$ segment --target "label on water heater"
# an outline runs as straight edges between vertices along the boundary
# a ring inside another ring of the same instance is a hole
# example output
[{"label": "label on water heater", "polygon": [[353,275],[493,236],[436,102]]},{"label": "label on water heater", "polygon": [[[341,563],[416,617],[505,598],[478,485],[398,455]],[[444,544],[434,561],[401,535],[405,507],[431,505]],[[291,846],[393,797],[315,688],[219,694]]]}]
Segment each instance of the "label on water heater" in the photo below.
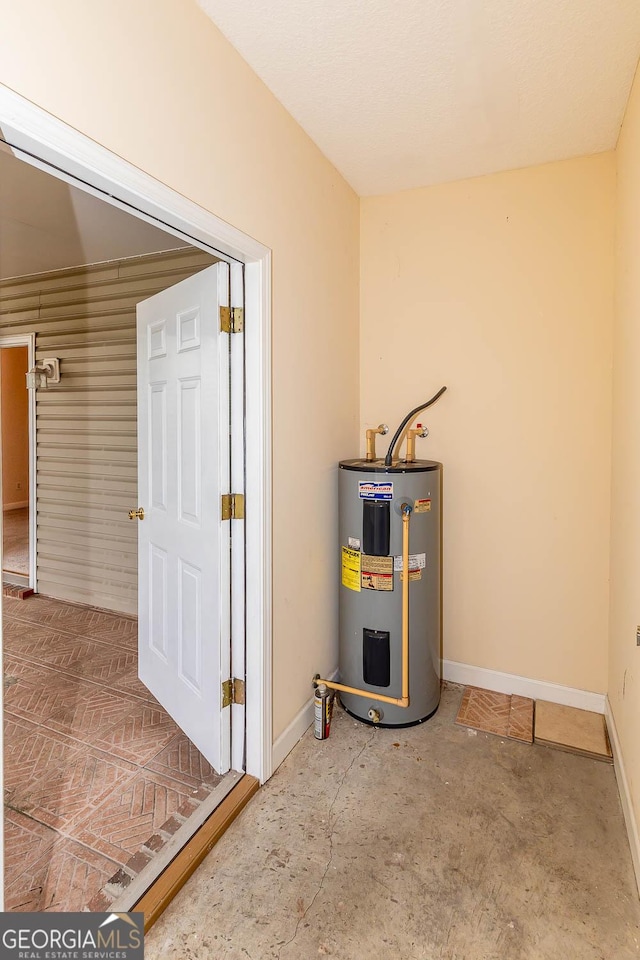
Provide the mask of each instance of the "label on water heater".
[{"label": "label on water heater", "polygon": [[342,546],[341,550],[342,556],[342,564],[341,562],[342,574],[341,581],[343,586],[355,591],[360,592],[361,588],[361,552]]},{"label": "label on water heater", "polygon": [[393,499],[393,482],[358,481],[359,499],[389,501]]},{"label": "label on water heater", "polygon": [[370,573],[363,571],[361,575],[361,584],[363,590],[371,590],[388,592],[392,592],[394,588],[393,578],[393,574]]},{"label": "label on water heater", "polygon": [[[410,572],[426,568],[426,554],[424,553],[414,555],[409,555],[409,568]],[[403,558],[401,554],[400,556],[394,556],[394,571],[403,571]]]},{"label": "label on water heater", "polygon": [[380,556],[371,556],[363,554],[361,565],[361,585],[363,589],[382,591],[393,591],[394,585],[393,566],[394,560],[392,556],[378,557]]}]

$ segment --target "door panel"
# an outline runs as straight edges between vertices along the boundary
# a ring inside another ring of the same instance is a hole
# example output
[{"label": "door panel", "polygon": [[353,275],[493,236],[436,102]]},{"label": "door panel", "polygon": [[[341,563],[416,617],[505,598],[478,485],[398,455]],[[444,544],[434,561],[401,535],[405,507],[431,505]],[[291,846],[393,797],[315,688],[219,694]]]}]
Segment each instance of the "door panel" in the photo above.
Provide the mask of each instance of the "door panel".
[{"label": "door panel", "polygon": [[224,774],[230,766],[230,711],[221,709],[221,682],[230,676],[230,524],[220,521],[220,495],[229,491],[229,335],[219,332],[219,306],[228,304],[229,267],[221,262],[138,304],[138,457],[140,504],[146,513],[139,526],[139,676],[148,688],[217,771]]}]

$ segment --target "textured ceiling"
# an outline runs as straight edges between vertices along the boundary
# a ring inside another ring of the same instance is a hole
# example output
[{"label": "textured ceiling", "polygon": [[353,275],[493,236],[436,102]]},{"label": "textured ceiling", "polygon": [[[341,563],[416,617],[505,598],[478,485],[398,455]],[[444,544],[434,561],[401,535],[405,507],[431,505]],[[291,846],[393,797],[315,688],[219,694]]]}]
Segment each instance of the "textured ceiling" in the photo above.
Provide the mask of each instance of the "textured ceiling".
[{"label": "textured ceiling", "polygon": [[326,0],[239,0],[196,0],[224,34],[360,195],[378,194],[603,151],[615,146],[640,49],[640,0]]},{"label": "textured ceiling", "polygon": [[17,159],[7,148],[0,148],[0,279],[139,255],[184,246],[180,240],[136,218]]}]

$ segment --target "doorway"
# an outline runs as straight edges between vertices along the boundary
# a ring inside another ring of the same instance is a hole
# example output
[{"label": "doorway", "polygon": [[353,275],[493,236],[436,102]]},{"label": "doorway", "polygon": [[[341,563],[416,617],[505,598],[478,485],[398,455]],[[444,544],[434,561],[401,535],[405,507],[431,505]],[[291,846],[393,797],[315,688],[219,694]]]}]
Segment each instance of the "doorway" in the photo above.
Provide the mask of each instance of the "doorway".
[{"label": "doorway", "polygon": [[[242,649],[237,660],[232,633],[233,661],[246,665],[246,739],[234,738],[231,747],[231,765],[235,770],[242,767],[261,783],[271,775],[272,751],[271,684],[271,599],[270,376],[270,250],[184,198],[8,90],[0,88],[0,137],[16,155],[70,183],[78,183],[87,193],[101,197],[114,207],[134,212],[143,222],[158,224],[178,238],[231,262],[231,308],[242,284],[241,273],[234,269],[234,264],[245,266],[245,335],[246,351],[242,357],[237,349],[231,349],[231,366],[245,365],[247,387],[244,414],[252,426],[252,443],[247,447],[245,468],[238,467],[237,456],[232,455],[231,473],[234,486],[240,472],[248,507],[246,521],[232,520],[233,526],[241,523],[244,535],[243,566],[245,551],[250,560],[246,568],[245,588],[246,608],[242,613],[232,601],[232,619],[242,635]],[[245,707],[236,703],[231,706],[232,725]],[[234,571],[241,557],[233,561]]]},{"label": "doorway", "polygon": [[[174,796],[174,814],[182,817],[181,808],[194,802],[190,796],[181,797],[176,788],[176,762],[189,764],[191,780],[200,777],[199,792],[205,783],[210,787],[219,785],[219,772],[205,765],[199,751],[195,751],[166,716],[161,716],[156,704],[142,702],[146,695],[134,676],[116,675],[114,685],[106,681],[112,663],[124,662],[132,652],[119,643],[122,638],[135,638],[135,626],[103,609],[78,605],[85,597],[76,593],[67,603],[35,597],[28,606],[17,605],[11,600],[5,600],[5,667],[10,666],[4,707],[16,729],[16,738],[7,737],[7,753],[17,756],[28,742],[47,733],[56,750],[66,754],[65,763],[58,767],[57,778],[37,771],[29,796],[19,796],[19,789],[24,783],[24,767],[20,769],[20,760],[14,765],[8,782],[12,811],[7,828],[10,834],[39,822],[37,844],[42,851],[52,839],[51,829],[58,830],[61,845],[70,848],[71,854],[82,852],[72,846],[79,841],[85,850],[83,869],[92,869],[94,877],[104,864],[97,862],[106,852],[119,861],[115,843],[99,831],[81,830],[82,838],[74,836],[81,824],[77,814],[78,793],[73,781],[88,764],[94,772],[90,775],[99,788],[89,801],[109,819],[99,781],[105,777],[110,788],[127,767],[130,778],[125,777],[133,801],[141,779],[151,781],[154,789],[164,784]],[[53,535],[62,547],[43,557],[42,593],[54,596],[59,589],[61,573],[69,580],[69,566],[86,567],[97,557],[100,564],[106,559],[100,549],[94,549],[80,530],[73,528],[73,517],[82,511],[83,497],[93,487],[109,488],[112,497],[121,497],[116,511],[125,525],[131,526],[122,508],[137,506],[138,498],[132,495],[123,503],[123,490],[118,495],[108,469],[110,457],[104,455],[108,442],[92,433],[87,411],[93,401],[89,395],[93,375],[103,404],[108,407],[106,434],[117,433],[117,447],[130,446],[127,437],[133,437],[135,454],[135,422],[133,432],[126,426],[128,415],[103,378],[112,361],[105,353],[105,342],[122,347],[122,320],[112,323],[106,333],[91,340],[91,328],[71,331],[68,318],[78,315],[78,301],[86,314],[86,296],[68,275],[58,274],[55,279],[55,297],[48,302],[50,329],[44,332],[48,351],[60,356],[61,382],[43,392],[38,401],[44,432],[41,439],[55,465],[48,475],[46,465],[40,475],[44,503],[42,520],[49,530],[49,545]],[[123,720],[141,724],[151,716],[153,725],[166,738],[161,743],[143,735],[152,751],[146,759],[164,765],[164,769],[151,769],[142,754],[130,750],[127,757],[123,755],[122,732],[108,715],[113,708],[117,712],[126,700],[133,698],[134,707]],[[245,765],[244,704],[234,703],[226,714],[234,713],[235,743],[226,745],[234,756],[225,762],[238,770]],[[20,891],[12,890],[7,905],[11,909],[64,909],[62,900],[36,904],[30,899],[19,900]],[[112,731],[109,742],[104,724],[100,733],[86,709],[92,696],[94,702],[112,700],[107,712],[105,725]],[[52,887],[47,877],[43,883],[38,869],[47,860],[49,871],[59,858],[48,847],[37,861],[28,865],[37,886]],[[99,284],[102,297],[110,302],[109,310],[101,313],[114,318],[113,288],[117,277],[102,275]],[[226,289],[234,288],[233,296],[237,303],[243,288],[241,271],[232,268]],[[236,602],[235,615],[239,629],[235,631],[235,645],[243,641],[244,605]],[[79,371],[78,363],[87,347],[94,352],[91,371]],[[236,448],[233,454],[235,478],[244,473],[244,456]],[[129,260],[116,269],[123,275],[141,273],[141,267]],[[81,731],[103,742],[86,743],[90,752],[81,755]],[[242,371],[243,356],[228,346],[229,361]],[[61,454],[67,447],[75,451],[73,464],[66,468]],[[93,602],[100,608],[112,603],[107,591]],[[190,314],[182,331],[193,339],[194,325]],[[236,549],[236,566],[244,556],[244,539],[238,538],[240,545]],[[104,526],[113,541],[114,523],[103,515]],[[162,830],[163,822],[151,822],[145,839],[150,839],[156,827]],[[39,715],[24,709],[27,700],[40,711]],[[55,336],[65,323],[64,335],[56,347]],[[69,289],[73,290],[70,308],[63,303]],[[94,863],[86,864],[86,850],[91,851]],[[235,386],[237,396],[243,397],[244,386]],[[97,772],[99,765],[112,771],[107,774]],[[126,578],[111,576],[111,585]],[[66,906],[76,908],[87,905],[67,902]],[[120,368],[115,371],[116,378],[126,376]],[[237,671],[244,669],[243,662],[233,664]],[[88,658],[77,654],[83,649],[89,651]],[[47,296],[38,292],[37,298],[41,303]],[[114,265],[112,261],[107,268],[113,275]],[[157,261],[154,265],[156,278],[159,270]],[[190,352],[194,344],[183,344]],[[139,772],[131,768],[131,764],[140,766]],[[229,451],[229,472],[233,471]],[[131,831],[131,816],[126,827]],[[54,496],[57,506],[51,509]],[[222,697],[218,680],[217,693]],[[107,762],[104,753],[112,754]],[[155,279],[156,288],[163,283]],[[169,753],[163,760],[160,753]],[[104,755],[97,758],[96,750]]]},{"label": "doorway", "polygon": [[[271,251],[267,246],[140,170],[6,87],[0,87],[0,145],[27,163],[104,200],[115,208],[131,212],[143,222],[156,224],[180,240],[231,262],[231,306],[235,306],[241,279],[233,264],[244,265],[244,357],[232,346],[231,367],[244,364],[246,389],[244,412],[246,422],[251,425],[251,440],[246,446],[244,477],[232,454],[232,482],[243,479],[247,507],[246,518],[242,523],[246,553],[244,631],[241,656],[246,678],[246,742],[232,742],[232,766],[235,770],[245,762],[245,771],[261,783],[270,778],[273,767],[272,702],[272,581],[271,556],[272,533],[271,302]],[[231,611],[234,624],[241,622],[240,611]],[[232,705],[232,724],[239,706]]]},{"label": "doorway", "polygon": [[2,573],[3,583],[15,586],[21,592],[36,589],[35,527],[35,465],[34,400],[26,389],[26,376],[34,361],[34,338],[30,335],[0,338],[0,402],[2,458],[3,556]]},{"label": "doorway", "polygon": [[[60,359],[60,382],[28,391],[24,378],[17,388],[36,399],[37,468],[41,566],[40,593],[26,601],[4,598],[6,870],[6,905],[9,910],[82,909],[108,880],[129,864],[154,836],[162,836],[196,799],[200,805],[218,791],[230,762],[209,764],[174,719],[160,690],[158,701],[138,679],[136,599],[136,524],[127,518],[128,509],[139,502],[136,481],[136,302],[154,302],[154,291],[178,290],[210,269],[211,256],[187,249],[0,281],[0,332],[29,322],[40,352]],[[70,870],[85,876],[81,886],[65,882]],[[25,315],[24,303],[44,305]],[[190,288],[188,306],[195,306]]]}]

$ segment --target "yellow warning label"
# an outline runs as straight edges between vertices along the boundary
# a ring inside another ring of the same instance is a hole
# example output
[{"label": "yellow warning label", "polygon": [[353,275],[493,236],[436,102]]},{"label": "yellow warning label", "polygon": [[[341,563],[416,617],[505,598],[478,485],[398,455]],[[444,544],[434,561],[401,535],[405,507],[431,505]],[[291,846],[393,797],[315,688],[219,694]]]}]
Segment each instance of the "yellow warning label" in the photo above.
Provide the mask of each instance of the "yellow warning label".
[{"label": "yellow warning label", "polygon": [[354,591],[360,592],[361,588],[361,552],[342,546],[342,585]]},{"label": "yellow warning label", "polygon": [[363,571],[361,579],[362,583],[362,589],[382,591],[393,591],[393,573],[372,573]]},{"label": "yellow warning label", "polygon": [[431,512],[431,499],[417,499],[414,504],[414,512],[416,513]]},{"label": "yellow warning label", "polygon": [[362,554],[362,572],[371,573],[392,574],[394,560],[393,556],[374,556]]},{"label": "yellow warning label", "polygon": [[[418,568],[414,569],[409,569],[409,582],[418,581],[422,579],[422,568]],[[400,575],[401,582],[404,578],[404,574],[402,571]]]}]

